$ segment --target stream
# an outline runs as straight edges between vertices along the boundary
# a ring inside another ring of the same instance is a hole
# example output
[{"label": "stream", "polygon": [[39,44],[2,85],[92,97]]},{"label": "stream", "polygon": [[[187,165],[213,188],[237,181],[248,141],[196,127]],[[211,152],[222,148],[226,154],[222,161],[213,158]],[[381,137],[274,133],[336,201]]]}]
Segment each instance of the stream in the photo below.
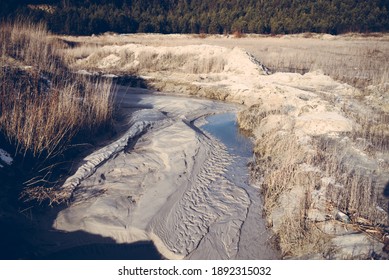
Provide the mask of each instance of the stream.
[{"label": "stream", "polygon": [[235,186],[242,188],[246,191],[250,199],[250,204],[247,215],[241,229],[237,255],[236,256],[237,259],[274,259],[278,258],[277,252],[268,244],[269,235],[262,217],[262,203],[260,194],[258,189],[254,187],[250,184],[250,174],[247,166],[253,155],[252,152],[253,146],[251,140],[242,134],[239,130],[235,113],[225,113],[211,116],[206,118],[207,124],[200,127],[210,133],[227,146],[228,152],[233,156],[233,160],[227,170],[225,175],[230,181],[234,182]]},{"label": "stream", "polygon": [[[236,123],[236,114],[241,106],[196,98],[154,94],[137,89],[119,88],[116,101],[123,116],[118,126],[124,136],[84,159],[77,172],[69,180],[74,188],[72,202],[68,205],[35,213],[33,222],[24,233],[16,236],[28,245],[10,258],[45,259],[260,259],[278,259],[280,254],[269,244],[269,234],[262,216],[262,204],[259,189],[251,184],[247,165],[252,157],[252,144],[250,139],[241,134]],[[127,130],[136,133],[136,142],[129,138]]]}]

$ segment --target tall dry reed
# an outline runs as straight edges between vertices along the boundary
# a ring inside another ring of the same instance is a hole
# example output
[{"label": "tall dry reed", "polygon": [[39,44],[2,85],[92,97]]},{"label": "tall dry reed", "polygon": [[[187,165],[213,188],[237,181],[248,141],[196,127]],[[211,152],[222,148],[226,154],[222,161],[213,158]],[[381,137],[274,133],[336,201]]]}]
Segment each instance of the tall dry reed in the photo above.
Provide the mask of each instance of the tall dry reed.
[{"label": "tall dry reed", "polygon": [[33,24],[20,22],[2,24],[0,28],[0,59],[1,63],[0,74],[0,132],[15,145],[18,152],[31,152],[36,157],[51,157],[62,150],[72,139],[76,135],[82,132],[87,135],[110,122],[112,115],[112,101],[111,81],[93,80],[73,74],[64,64],[64,59],[59,50],[64,47],[60,42],[50,39],[50,35],[43,24]]}]

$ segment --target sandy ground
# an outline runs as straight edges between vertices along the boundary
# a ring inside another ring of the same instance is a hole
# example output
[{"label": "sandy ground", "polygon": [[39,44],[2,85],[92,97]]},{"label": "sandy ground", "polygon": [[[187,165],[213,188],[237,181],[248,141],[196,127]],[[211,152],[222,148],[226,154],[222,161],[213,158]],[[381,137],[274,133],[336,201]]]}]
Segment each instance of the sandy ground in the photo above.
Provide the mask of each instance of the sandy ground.
[{"label": "sandy ground", "polygon": [[[232,161],[232,156],[223,144],[197,127],[193,122],[199,118],[211,114],[225,112],[236,112],[239,107],[224,103],[211,101],[167,96],[136,95],[123,89],[118,94],[117,99],[122,109],[131,112],[135,108],[142,108],[131,115],[130,120],[131,129],[137,126],[140,131],[146,122],[149,126],[145,134],[141,136],[132,149],[125,148],[118,152],[114,144],[103,149],[112,153],[103,160],[94,161],[95,157],[101,159],[102,151],[97,151],[86,159],[86,163],[79,170],[68,182],[81,182],[73,187],[73,201],[70,206],[59,213],[54,223],[54,227],[59,230],[70,231],[80,230],[112,238],[119,243],[130,243],[143,240],[152,240],[164,257],[171,259],[191,258],[196,259],[224,259],[243,258],[262,259],[277,258],[277,253],[271,249],[263,220],[256,219],[255,224],[245,224],[246,229],[245,244],[240,243],[242,226],[246,219],[251,200],[247,192],[233,183],[225,174]],[[251,256],[246,255],[244,247],[239,255],[239,244],[248,248],[257,248]],[[84,172],[87,178],[81,178]],[[80,180],[74,179],[81,176]]]},{"label": "sandy ground", "polygon": [[6,151],[0,148],[0,168],[4,167],[3,166],[1,163],[8,165],[11,165],[13,161],[13,159],[10,154]]},{"label": "sandy ground", "polygon": [[[389,156],[384,147],[372,152],[367,149],[370,139],[362,139],[354,132],[359,130],[364,119],[372,119],[378,126],[380,131],[385,131],[386,126],[375,112],[379,109],[386,113],[385,96],[378,98],[380,94],[365,92],[343,82],[336,81],[319,70],[303,74],[293,73],[269,73],[268,68],[257,59],[272,46],[276,46],[276,55],[289,50],[284,45],[297,49],[317,45],[335,44],[346,50],[348,39],[352,45],[367,44],[368,39],[342,38],[322,35],[318,38],[308,39],[299,37],[271,38],[247,38],[243,40],[223,37],[214,37],[203,39],[185,35],[132,35],[126,36],[109,35],[100,37],[82,37],[65,39],[87,43],[69,51],[74,70],[120,75],[124,73],[138,75],[149,88],[181,95],[192,95],[227,101],[244,105],[239,123],[242,128],[252,131],[256,141],[256,153],[263,156],[259,160],[270,161],[269,170],[261,170],[268,175],[257,180],[260,185],[265,179],[273,187],[281,184],[285,190],[280,194],[276,194],[276,205],[270,209],[267,218],[276,234],[286,231],[288,237],[280,244],[284,253],[307,258],[329,258],[319,252],[315,255],[310,254],[316,242],[307,241],[306,248],[299,250],[298,244],[291,253],[289,241],[293,235],[294,228],[289,231],[285,224],[285,218],[299,216],[301,205],[306,205],[307,218],[332,240],[328,249],[331,254],[330,258],[366,258],[373,252],[382,252],[382,239],[373,238],[350,225],[339,224],[336,201],[329,211],[328,193],[333,185],[337,188],[350,187],[337,183],[346,176],[352,176],[355,172],[375,182],[376,193],[383,193],[388,178]],[[197,201],[197,197],[208,197],[204,194],[182,193],[178,191],[167,194],[171,201],[159,193],[155,198],[148,194],[144,196],[157,200],[164,210],[153,220],[152,214],[146,214],[147,219],[134,223],[142,230],[140,235],[146,232],[177,257],[189,256],[216,258],[231,258],[236,255],[236,242],[233,237],[242,223],[237,217],[241,215],[247,202],[247,194],[232,193],[239,202],[233,211],[223,218],[222,223],[229,229],[209,226],[209,221],[215,221],[223,207],[214,209],[212,199],[207,198],[201,214],[208,218],[193,223],[198,231],[177,222],[189,216],[182,214],[194,211],[189,204],[194,202],[203,205],[203,200]],[[169,193],[168,186],[178,177],[176,182],[190,181],[192,187],[201,177],[205,186],[217,178],[228,160],[224,156],[222,147],[216,150],[217,164],[211,161],[210,168],[216,174],[204,175],[201,167],[195,161],[186,159],[188,155],[199,159],[200,165],[207,152],[209,145],[216,145],[206,141],[193,128],[184,133],[188,127],[181,123],[179,127],[167,125],[172,120],[161,117],[157,126],[174,130],[168,132],[181,144],[189,143],[188,150],[180,149],[174,153],[183,155],[184,170],[176,167],[181,165],[178,159],[171,160],[165,153],[169,142],[155,129],[151,130],[151,136],[146,143],[147,151],[152,150],[150,167],[142,167],[140,174],[164,166],[171,168],[172,176],[146,177],[145,181],[158,179],[166,189],[163,193]],[[184,106],[195,115],[184,113],[175,102],[152,105],[176,117],[187,118],[187,124],[196,117],[197,104],[193,101]],[[78,229],[88,224],[79,217],[73,219],[67,209],[57,220],[57,228],[70,229],[74,223]],[[335,147],[340,150],[331,154],[331,165],[316,161],[317,143],[322,140],[328,144],[327,150]],[[373,211],[380,220],[373,223],[388,224],[384,198],[383,203],[374,207]],[[96,174],[80,184],[104,182],[110,168],[101,176]],[[387,36],[376,40],[377,53],[387,50]],[[304,202],[304,190],[308,185],[312,190],[309,205]],[[196,256],[195,244],[205,244],[200,254]],[[135,235],[115,239],[123,241],[141,238]],[[171,234],[179,242],[172,244],[166,237]],[[188,204],[178,202],[180,197],[186,195]],[[165,228],[166,223],[176,229],[173,233]],[[285,166],[286,170],[272,180],[272,173],[278,174]],[[261,43],[270,44],[267,50],[262,50]],[[342,165],[347,171],[338,171],[336,165]],[[163,147],[156,143],[157,139],[165,141]],[[285,175],[291,175],[284,181],[277,181]],[[208,229],[213,229],[206,234],[207,238],[200,239]],[[100,168],[108,168],[109,161]],[[382,80],[383,89],[388,81]],[[149,213],[157,210],[152,206],[146,206],[152,208]],[[207,239],[215,235],[214,242]],[[212,248],[212,254],[204,248]],[[228,182],[221,184],[227,188]],[[137,189],[143,189],[142,183]],[[72,222],[67,224],[69,218]]]}]

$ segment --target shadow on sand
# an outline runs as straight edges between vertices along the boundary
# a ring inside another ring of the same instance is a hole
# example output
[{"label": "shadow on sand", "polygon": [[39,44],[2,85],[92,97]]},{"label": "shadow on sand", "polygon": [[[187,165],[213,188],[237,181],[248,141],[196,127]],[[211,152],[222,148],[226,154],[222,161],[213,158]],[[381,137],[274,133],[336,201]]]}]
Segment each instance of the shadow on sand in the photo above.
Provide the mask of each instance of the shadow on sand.
[{"label": "shadow on sand", "polygon": [[101,243],[90,244],[67,249],[48,255],[42,257],[41,259],[54,260],[161,260],[162,258],[152,242],[148,241],[138,242],[130,244]]},{"label": "shadow on sand", "polygon": [[[389,182],[388,182],[385,187],[383,193],[383,194],[385,198],[389,198]],[[388,207],[387,205],[388,212],[389,214],[389,201],[388,203]]]},{"label": "shadow on sand", "polygon": [[[96,139],[78,149],[69,149],[62,154],[60,158],[53,158],[41,165],[39,159],[31,158],[25,155],[15,156],[13,166],[5,168],[0,168],[0,260],[28,259],[85,260],[153,260],[163,259],[152,242],[148,241],[126,244],[117,244],[113,239],[80,231],[68,233],[54,230],[52,224],[58,213],[65,206],[50,207],[34,202],[25,203],[20,200],[20,195],[23,188],[23,184],[34,176],[38,182],[41,177],[57,183],[65,178],[75,170],[78,164],[85,155],[98,148],[99,144],[113,141],[120,136],[121,131],[117,131],[115,135],[110,134],[97,138],[98,143],[94,143]],[[112,78],[115,85],[120,86],[127,86],[150,89],[149,83],[140,77],[128,75]],[[0,133],[0,147],[5,148],[13,154],[17,155],[15,147],[7,141],[5,136]],[[44,171],[46,166],[56,166],[50,169],[51,178],[44,177],[49,173],[37,174],[35,165],[39,166]],[[76,137],[75,142],[80,141],[84,144],[84,139],[80,139],[83,135]],[[150,108],[149,104],[143,107]],[[65,162],[61,165],[56,163]],[[120,122],[120,112],[118,118]],[[78,147],[81,145],[73,145]]]},{"label": "shadow on sand", "polygon": [[22,219],[16,220],[9,220],[0,219],[0,259],[5,260],[15,260],[19,259],[32,260],[159,260],[164,259],[151,241],[146,241],[129,244],[118,244],[111,238],[104,237],[81,231],[71,232],[63,232],[48,228],[41,224],[34,224]]}]

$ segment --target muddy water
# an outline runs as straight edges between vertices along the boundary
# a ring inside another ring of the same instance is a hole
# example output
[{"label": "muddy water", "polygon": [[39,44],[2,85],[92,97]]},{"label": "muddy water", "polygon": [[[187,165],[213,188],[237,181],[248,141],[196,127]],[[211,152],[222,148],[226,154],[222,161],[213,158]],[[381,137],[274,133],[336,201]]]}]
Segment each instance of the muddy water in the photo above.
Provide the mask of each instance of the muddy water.
[{"label": "muddy water", "polygon": [[238,247],[238,251],[235,257],[237,259],[275,259],[279,258],[279,254],[269,243],[269,234],[266,228],[264,219],[262,219],[262,202],[259,190],[250,184],[250,175],[247,166],[252,157],[252,152],[253,146],[250,139],[240,133],[236,120],[236,113],[225,113],[210,116],[206,119],[207,123],[201,127],[203,129],[214,136],[226,146],[228,151],[232,156],[233,160],[228,167],[225,176],[238,187],[244,189],[247,193],[250,199],[250,203],[247,214],[240,231],[240,235]]}]

